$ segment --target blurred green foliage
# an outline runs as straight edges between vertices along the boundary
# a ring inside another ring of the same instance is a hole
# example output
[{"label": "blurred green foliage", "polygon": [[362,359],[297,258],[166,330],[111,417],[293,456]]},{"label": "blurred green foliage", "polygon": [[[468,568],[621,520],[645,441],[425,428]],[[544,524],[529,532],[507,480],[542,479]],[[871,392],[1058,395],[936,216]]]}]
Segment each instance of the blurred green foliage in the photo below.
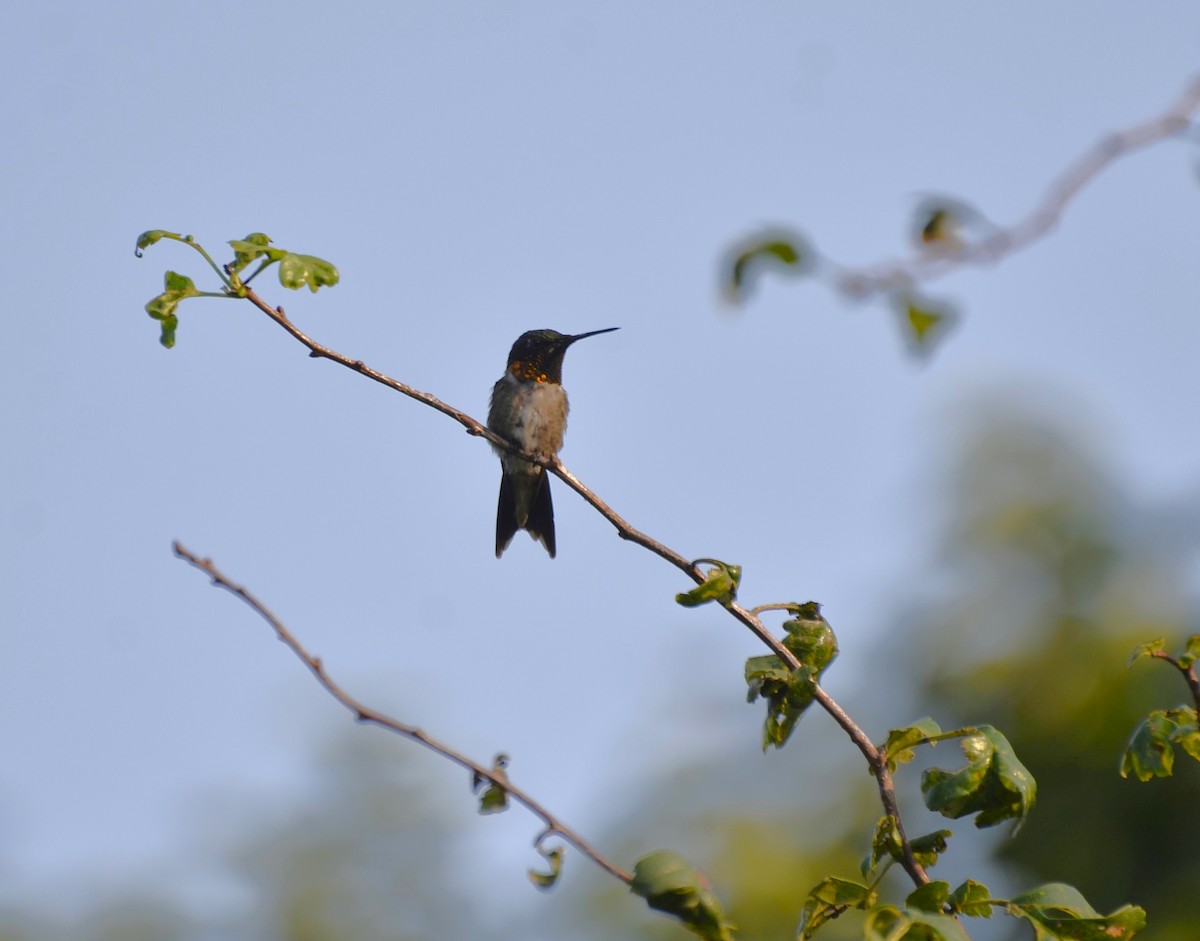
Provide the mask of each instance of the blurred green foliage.
[{"label": "blurred green foliage", "polygon": [[995,414],[979,424],[965,450],[954,486],[955,503],[943,554],[953,588],[949,596],[925,607],[931,634],[916,649],[940,652],[924,685],[930,698],[922,704],[943,723],[987,721],[1002,729],[1039,784],[1039,806],[1018,839],[998,845],[999,858],[1024,884],[1058,880],[1075,886],[1101,912],[1131,902],[1148,909],[1148,936],[1158,941],[1197,941],[1200,925],[1200,763],[1179,761],[1174,777],[1143,783],[1118,776],[1121,755],[1133,730],[1151,709],[1183,702],[1189,695],[1177,672],[1165,664],[1143,663],[1126,670],[1130,650],[1157,636],[1182,639],[1195,630],[1171,515],[1142,510],[1107,475],[1095,457],[1066,429]]}]

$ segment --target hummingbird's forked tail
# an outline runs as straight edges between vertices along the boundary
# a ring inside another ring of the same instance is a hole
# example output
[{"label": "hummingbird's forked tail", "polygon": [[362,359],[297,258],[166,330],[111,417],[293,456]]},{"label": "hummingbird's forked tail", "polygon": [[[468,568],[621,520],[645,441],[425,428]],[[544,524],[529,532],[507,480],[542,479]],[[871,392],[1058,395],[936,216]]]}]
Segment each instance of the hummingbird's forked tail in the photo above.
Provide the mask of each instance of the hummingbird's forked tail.
[{"label": "hummingbird's forked tail", "polygon": [[500,558],[519,529],[523,529],[544,546],[551,558],[556,556],[556,542],[553,510],[548,473],[543,472],[536,475],[531,501],[524,519],[520,518],[516,495],[508,473],[502,473],[498,504],[496,527],[496,557]]}]

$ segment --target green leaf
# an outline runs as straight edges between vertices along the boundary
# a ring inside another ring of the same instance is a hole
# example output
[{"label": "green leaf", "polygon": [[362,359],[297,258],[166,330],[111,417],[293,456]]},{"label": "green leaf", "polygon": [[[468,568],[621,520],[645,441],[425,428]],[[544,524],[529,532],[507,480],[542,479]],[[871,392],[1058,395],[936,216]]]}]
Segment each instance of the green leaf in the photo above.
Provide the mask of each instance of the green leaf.
[{"label": "green leaf", "polygon": [[340,276],[336,267],[325,260],[309,255],[297,254],[288,252],[279,260],[279,279],[282,286],[292,289],[298,289],[306,284],[314,294],[322,286],[333,286],[337,284]]},{"label": "green leaf", "polygon": [[798,719],[812,702],[811,680],[807,671],[792,672],[774,654],[748,658],[745,667],[745,679],[748,687],[747,702],[753,702],[760,697],[766,700],[767,707],[763,730],[762,748],[765,752],[770,745],[780,749],[790,736]]},{"label": "green leaf", "polygon": [[540,889],[547,890],[554,886],[561,874],[564,852],[561,846],[548,850],[539,845],[537,850],[548,863],[550,868],[548,872],[541,872],[531,869],[526,872],[535,886]]},{"label": "green leaf", "polygon": [[1190,757],[1200,761],[1200,730],[1194,720],[1190,728],[1181,727],[1173,734],[1173,741],[1182,748]]},{"label": "green leaf", "polygon": [[980,828],[994,825],[1009,818],[1015,821],[1014,832],[1032,810],[1036,800],[1036,784],[1032,776],[1018,759],[1004,736],[992,726],[985,725],[977,728],[960,742],[969,764],[954,773],[934,768],[923,772],[921,786],[925,803],[929,809],[952,819],[978,813],[974,824]]},{"label": "green leaf", "polygon": [[508,809],[508,803],[507,792],[494,784],[489,784],[480,796],[480,801],[478,811],[482,816],[502,812]]},{"label": "green leaf", "polygon": [[961,246],[962,241],[962,224],[956,207],[942,202],[928,202],[919,208],[914,226],[920,243],[926,247],[949,248]]},{"label": "green leaf", "polygon": [[256,259],[263,257],[272,262],[278,261],[288,255],[286,251],[270,247],[271,240],[265,233],[258,232],[247,235],[243,240],[232,240],[228,243],[235,251],[235,260],[229,267],[235,272],[243,270]]},{"label": "green leaf", "polygon": [[690,591],[676,595],[677,604],[687,607],[696,607],[716,600],[723,605],[728,605],[735,599],[742,572],[742,567],[715,561],[705,574],[705,580]]},{"label": "green leaf", "polygon": [[887,762],[888,768],[893,773],[899,764],[910,762],[915,755],[915,747],[927,741],[932,737],[940,735],[942,730],[936,721],[929,717],[923,717],[911,725],[903,728],[889,730],[888,738],[880,749]]},{"label": "green leaf", "polygon": [[850,907],[863,907],[870,904],[874,894],[866,885],[856,882],[835,877],[827,877],[809,892],[802,910],[799,925],[799,937],[805,941],[811,938],[820,927],[827,922],[838,917]]},{"label": "green leaf", "polygon": [[992,914],[991,893],[985,885],[968,879],[953,891],[947,900],[953,910],[965,916],[990,918]]},{"label": "green leaf", "polygon": [[870,914],[864,927],[864,941],[972,941],[962,925],[952,917],[916,909],[899,910],[891,906],[882,906]]},{"label": "green leaf", "polygon": [[188,277],[172,271],[166,271],[164,278],[164,286],[168,292],[180,293],[185,296],[196,296],[199,292],[196,288],[192,279]]},{"label": "green leaf", "polygon": [[1123,778],[1132,774],[1140,781],[1145,782],[1154,777],[1170,777],[1173,772],[1174,754],[1170,739],[1174,727],[1163,710],[1155,710],[1136,728],[1127,745],[1121,761],[1120,773]]},{"label": "green leaf", "polygon": [[927,356],[945,336],[957,321],[958,315],[952,306],[945,302],[908,294],[898,294],[893,299],[893,303],[899,314],[903,332],[912,351]]},{"label": "green leaf", "polygon": [[180,302],[185,298],[198,296],[199,292],[190,278],[172,271],[166,271],[164,278],[164,291],[146,304],[145,309],[150,317],[161,322],[161,330],[160,343],[167,348],[172,348],[175,343],[175,335],[178,323],[176,310]]},{"label": "green leaf", "polygon": [[912,230],[914,240],[920,248],[932,254],[953,252],[966,247],[965,230],[968,225],[979,227],[985,225],[989,231],[993,230],[978,210],[958,199],[939,195],[923,199],[913,215]]},{"label": "green leaf", "polygon": [[1186,669],[1198,660],[1200,660],[1200,634],[1192,635],[1187,639],[1185,652],[1180,655],[1177,659],[1181,668]]},{"label": "green leaf", "polygon": [[149,230],[140,234],[137,240],[135,250],[135,257],[142,257],[144,249],[156,243],[160,240],[165,237],[179,240],[183,240],[183,236],[177,233],[173,233],[166,230]]},{"label": "green leaf", "polygon": [[810,601],[799,607],[796,618],[785,621],[782,626],[786,633],[782,642],[802,663],[811,675],[818,676],[836,659],[839,648],[832,628],[821,614],[820,603]]},{"label": "green leaf", "polygon": [[675,852],[663,850],[648,854],[635,864],[631,891],[646,900],[650,908],[675,916],[692,932],[707,941],[732,941],[729,926],[725,923],[721,907],[706,878]]},{"label": "green leaf", "polygon": [[871,878],[875,873],[880,861],[885,858],[898,860],[902,858],[901,842],[894,818],[885,814],[877,822],[870,850],[860,863],[860,871],[865,878]]},{"label": "green leaf", "polygon": [[917,888],[907,896],[905,903],[907,907],[934,913],[941,914],[948,901],[950,893],[949,883],[941,881],[932,881]]},{"label": "green leaf", "polygon": [[909,841],[916,862],[925,868],[930,868],[937,863],[939,855],[946,851],[949,837],[953,835],[952,830],[942,829],[914,838]]},{"label": "green leaf", "polygon": [[247,235],[243,240],[233,240],[229,242],[236,252],[243,252],[255,256],[262,253],[271,244],[272,240],[266,233],[256,232]]},{"label": "green leaf", "polygon": [[1145,911],[1136,906],[1126,905],[1106,916],[1099,914],[1073,886],[1053,882],[1012,898],[1006,907],[1010,915],[1027,920],[1034,928],[1037,941],[1127,941],[1146,925]]},{"label": "green leaf", "polygon": [[1130,666],[1138,660],[1144,657],[1158,657],[1166,653],[1165,649],[1166,643],[1165,638],[1158,638],[1141,645],[1134,649],[1130,655],[1127,662],[1127,666]]},{"label": "green leaf", "polygon": [[472,777],[472,790],[479,795],[480,802],[478,811],[482,816],[502,812],[508,808],[507,779],[508,756],[501,753],[495,756],[491,772],[492,780],[475,771]]},{"label": "green leaf", "polygon": [[1132,774],[1140,781],[1148,781],[1153,777],[1170,777],[1173,772],[1174,755],[1173,746],[1178,745],[1190,756],[1200,761],[1200,727],[1195,709],[1186,705],[1167,710],[1154,710],[1134,731],[1123,755],[1120,770],[1122,778]]},{"label": "green leaf", "polygon": [[740,243],[730,254],[725,264],[725,273],[723,277],[724,294],[732,303],[742,303],[749,294],[757,272],[765,265],[780,269],[794,275],[804,274],[813,267],[814,254],[802,236],[792,233],[769,232],[760,234]]},{"label": "green leaf", "polygon": [[161,317],[160,330],[160,344],[165,348],[169,349],[173,348],[176,342],[176,333],[178,325],[178,319],[174,312]]}]

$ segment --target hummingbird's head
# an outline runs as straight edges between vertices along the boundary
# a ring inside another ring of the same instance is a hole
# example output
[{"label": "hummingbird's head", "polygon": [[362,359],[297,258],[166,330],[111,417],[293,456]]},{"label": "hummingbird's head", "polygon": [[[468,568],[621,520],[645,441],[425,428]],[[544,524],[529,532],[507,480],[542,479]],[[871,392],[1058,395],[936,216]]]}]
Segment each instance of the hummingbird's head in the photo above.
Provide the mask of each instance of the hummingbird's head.
[{"label": "hummingbird's head", "polygon": [[619,328],[607,328],[575,335],[566,335],[550,329],[544,329],[529,331],[521,335],[514,344],[509,354],[507,369],[512,375],[521,380],[562,384],[562,364],[566,350],[575,341],[598,334],[610,332]]}]

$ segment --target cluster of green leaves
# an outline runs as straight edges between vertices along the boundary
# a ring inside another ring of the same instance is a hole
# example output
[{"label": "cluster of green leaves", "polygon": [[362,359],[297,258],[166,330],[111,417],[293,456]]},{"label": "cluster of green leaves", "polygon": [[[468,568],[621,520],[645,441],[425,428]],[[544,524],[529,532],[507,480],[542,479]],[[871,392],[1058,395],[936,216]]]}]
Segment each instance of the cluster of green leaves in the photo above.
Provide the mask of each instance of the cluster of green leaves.
[{"label": "cluster of green leaves", "polygon": [[868,915],[864,927],[864,941],[969,941],[970,937],[960,919],[964,917],[990,917],[994,908],[999,908],[1009,915],[1026,921],[1032,926],[1038,941],[1126,941],[1145,925],[1145,913],[1139,908],[1125,906],[1107,915],[1100,914],[1071,886],[1057,883],[1044,885],[1006,900],[993,898],[986,886],[968,880],[952,890],[948,883],[936,881],[925,884],[908,895],[903,909],[892,906],[875,907]]},{"label": "cluster of green leaves", "polygon": [[[731,303],[740,305],[745,302],[763,271],[768,269],[795,277],[816,273],[826,273],[840,289],[854,296],[865,292],[854,278],[844,278],[833,265],[822,265],[817,251],[803,235],[785,229],[771,228],[745,238],[731,248],[722,267],[722,291]],[[966,247],[965,232],[968,225],[982,220],[978,213],[956,200],[938,198],[928,200],[918,207],[912,222],[913,240],[923,255],[949,257]],[[957,321],[958,313],[948,301],[922,296],[910,287],[891,289],[887,296],[913,353],[925,355],[932,351]]]},{"label": "cluster of green leaves", "polygon": [[952,889],[947,881],[929,881],[908,894],[902,907],[878,904],[876,883],[868,884],[829,876],[809,892],[799,924],[799,937],[805,941],[813,937],[819,928],[852,908],[866,912],[863,937],[868,941],[970,941],[962,918],[990,918],[995,910],[1030,923],[1038,941],[1127,941],[1146,925],[1145,911],[1128,904],[1106,915],[1097,912],[1074,887],[1056,882],[1026,891],[1010,899],[994,898],[987,886],[969,879]]},{"label": "cluster of green leaves", "polygon": [[1200,634],[1189,636],[1183,652],[1173,655],[1167,652],[1165,639],[1160,638],[1141,645],[1130,656],[1129,665],[1145,657],[1164,660],[1173,665],[1183,674],[1197,700],[1198,706],[1182,705],[1164,710],[1154,710],[1135,729],[1123,754],[1120,771],[1123,778],[1132,774],[1143,782],[1155,777],[1170,777],[1173,771],[1176,746],[1200,762],[1200,723],[1197,718],[1200,705],[1200,682],[1197,678],[1196,664],[1200,657]]},{"label": "cluster of green leaves", "polygon": [[[323,286],[333,286],[339,281],[339,274],[335,266],[320,258],[271,247],[271,239],[263,233],[253,233],[242,239],[228,242],[235,252],[233,261],[223,266],[218,266],[211,256],[192,236],[161,230],[149,230],[138,236],[134,255],[141,257],[145,249],[164,239],[181,242],[191,247],[201,255],[220,279],[220,291],[200,291],[191,278],[168,269],[164,278],[164,290],[144,306],[149,316],[161,324],[160,343],[167,348],[174,347],[178,322],[177,308],[184,299],[195,297],[245,298],[250,281],[267,268],[277,264],[280,285],[294,290],[307,285],[313,293]],[[257,260],[258,266],[248,277],[242,278],[242,272]]]},{"label": "cluster of green leaves", "polygon": [[[810,892],[801,915],[800,937],[810,939],[822,925],[853,907],[867,913],[865,938],[959,941],[968,937],[957,917],[990,917],[993,906],[1009,904],[992,900],[986,887],[969,879],[953,891],[947,882],[928,882],[910,893],[903,909],[878,903],[878,885],[891,865],[904,862],[904,847],[897,819],[887,814],[878,821],[871,847],[859,867],[864,881],[832,877],[823,880]],[[923,718],[910,726],[892,730],[878,751],[891,772],[913,759],[917,746],[958,738],[968,762],[958,770],[929,769],[922,774],[921,787],[927,808],[954,820],[975,813],[976,827],[988,827],[1006,820],[1023,821],[1036,802],[1036,784],[1001,733],[988,726],[964,728],[945,732],[931,718]],[[914,860],[925,870],[933,867],[947,848],[952,831],[941,829],[909,840]]]},{"label": "cluster of green leaves", "polygon": [[[808,940],[824,925],[852,908],[865,912],[864,938],[876,941],[969,941],[961,918],[990,917],[996,907],[1033,925],[1039,941],[1096,941],[1129,938],[1146,923],[1144,910],[1128,905],[1107,916],[1098,914],[1074,888],[1060,884],[1045,885],[1010,899],[994,899],[985,885],[968,879],[953,890],[947,882],[933,881],[918,886],[905,900],[903,908],[879,903],[878,886],[890,866],[905,862],[906,850],[898,820],[887,814],[878,821],[872,846],[860,865],[862,880],[828,876],[809,892],[800,916],[799,937]],[[976,827],[983,828],[1012,820],[1014,834],[1036,805],[1037,784],[1002,733],[988,724],[945,731],[928,716],[904,728],[893,729],[878,750],[890,773],[914,758],[916,747],[956,738],[967,761],[954,771],[933,767],[922,772],[920,786],[926,808],[952,820],[974,815]],[[762,749],[782,748],[813,699],[816,684],[838,654],[837,641],[817,602],[781,604],[792,617],[783,623],[783,644],[801,663],[794,671],[775,654],[748,658],[745,668],[748,702],[762,698],[768,706],[762,735]],[[710,890],[694,870],[671,852],[644,858],[638,872],[667,873],[656,886],[652,907],[680,917],[688,927],[705,938],[724,938],[725,925],[709,906]],[[716,560],[702,560],[711,566],[703,583],[675,600],[690,608],[714,601],[727,605],[735,599],[742,569]],[[932,868],[947,848],[951,831],[942,829],[909,840],[907,849],[921,868]],[[777,248],[763,249],[777,257]],[[744,277],[746,258],[738,277]]]},{"label": "cluster of green leaves", "polygon": [[748,658],[744,669],[748,703],[761,698],[766,701],[766,715],[763,726],[762,747],[765,752],[770,747],[780,748],[786,743],[799,719],[811,704],[815,686],[824,672],[837,656],[838,646],[833,630],[821,614],[819,603],[811,602],[787,605],[794,617],[782,623],[785,635],[781,643],[800,660],[801,668],[793,671],[775,654]]}]

